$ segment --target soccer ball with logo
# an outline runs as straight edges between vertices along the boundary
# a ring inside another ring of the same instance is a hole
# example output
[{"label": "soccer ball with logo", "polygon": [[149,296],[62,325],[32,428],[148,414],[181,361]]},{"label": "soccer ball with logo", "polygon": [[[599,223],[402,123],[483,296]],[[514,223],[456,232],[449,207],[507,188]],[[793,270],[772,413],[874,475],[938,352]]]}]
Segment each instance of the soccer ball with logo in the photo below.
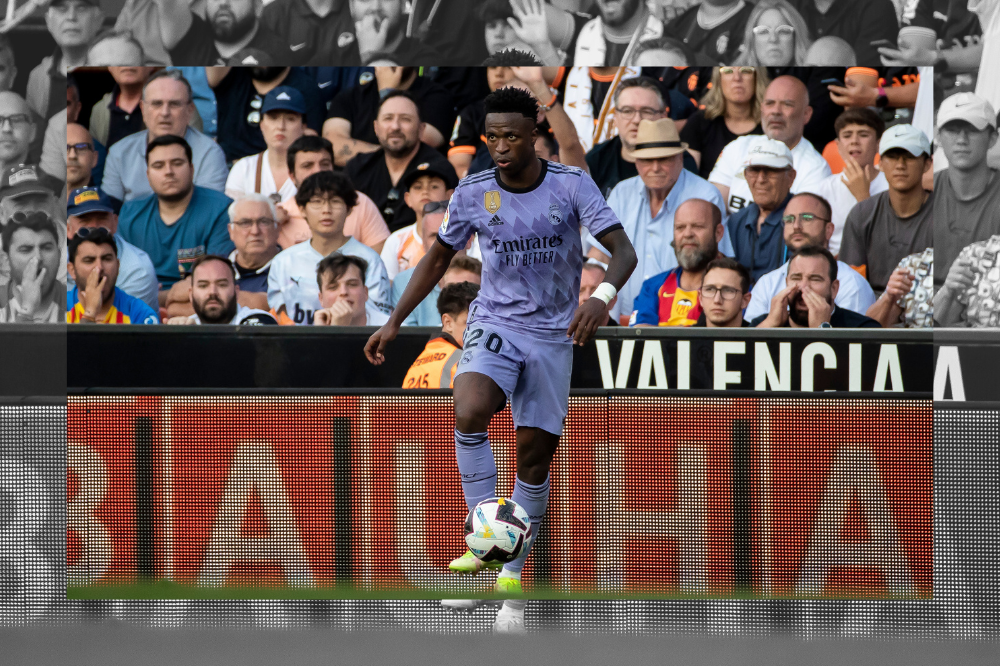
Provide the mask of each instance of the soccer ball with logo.
[{"label": "soccer ball with logo", "polygon": [[491,498],[482,501],[468,514],[465,524],[465,539],[468,547],[475,556],[484,561],[511,562],[523,554],[530,545],[533,535],[530,521],[524,509],[509,499],[503,498]]}]

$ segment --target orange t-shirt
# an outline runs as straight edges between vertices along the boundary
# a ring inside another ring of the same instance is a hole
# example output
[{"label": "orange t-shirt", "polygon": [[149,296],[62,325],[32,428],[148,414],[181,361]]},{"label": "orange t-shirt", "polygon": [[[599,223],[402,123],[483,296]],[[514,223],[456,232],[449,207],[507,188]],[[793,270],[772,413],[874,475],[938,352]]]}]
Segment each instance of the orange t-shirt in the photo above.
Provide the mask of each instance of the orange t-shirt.
[{"label": "orange t-shirt", "polygon": [[[345,221],[344,235],[353,237],[369,247],[373,247],[385,241],[390,234],[389,230],[376,205],[368,196],[358,190],[357,195],[357,203]],[[292,198],[278,205],[288,214],[289,220],[279,229],[278,244],[283,250],[296,244],[311,239],[311,232],[295,200]]]}]

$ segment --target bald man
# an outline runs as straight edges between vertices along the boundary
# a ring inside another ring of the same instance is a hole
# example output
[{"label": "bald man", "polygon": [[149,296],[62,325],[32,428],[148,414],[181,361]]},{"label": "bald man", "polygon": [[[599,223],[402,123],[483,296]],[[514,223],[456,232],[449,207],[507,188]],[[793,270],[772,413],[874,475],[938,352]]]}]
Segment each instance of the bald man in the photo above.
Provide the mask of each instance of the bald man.
[{"label": "bald man", "polygon": [[[29,155],[30,148],[38,133],[44,131],[36,123],[31,110],[24,98],[13,92],[0,92],[0,146],[0,174],[7,174],[9,169],[24,164],[30,164]],[[40,170],[35,175],[42,185],[58,195],[62,189],[62,182]],[[15,173],[14,184],[18,180]],[[0,189],[0,197],[5,195]]]},{"label": "bald man", "polygon": [[[798,79],[791,76],[778,76],[767,88],[762,106],[762,125],[767,137],[784,143],[791,151],[796,177],[791,189],[792,193],[810,190],[831,174],[829,166],[822,156],[803,135],[804,128],[812,116],[807,87]],[[752,195],[742,172],[754,135],[745,135],[737,138],[726,146],[709,176],[708,180],[718,188],[724,199],[729,213],[737,212],[752,202]]]},{"label": "bald man", "polygon": [[629,320],[629,326],[694,326],[702,313],[700,301],[700,288],[709,263],[720,256],[719,245],[724,233],[721,211],[716,204],[702,199],[689,199],[679,205],[674,215],[673,238],[672,242],[679,266],[644,281]]},{"label": "bald man", "polygon": [[856,55],[851,45],[843,39],[835,36],[828,36],[817,39],[807,51],[805,59],[805,67],[819,67],[832,66],[851,67],[857,64]]}]

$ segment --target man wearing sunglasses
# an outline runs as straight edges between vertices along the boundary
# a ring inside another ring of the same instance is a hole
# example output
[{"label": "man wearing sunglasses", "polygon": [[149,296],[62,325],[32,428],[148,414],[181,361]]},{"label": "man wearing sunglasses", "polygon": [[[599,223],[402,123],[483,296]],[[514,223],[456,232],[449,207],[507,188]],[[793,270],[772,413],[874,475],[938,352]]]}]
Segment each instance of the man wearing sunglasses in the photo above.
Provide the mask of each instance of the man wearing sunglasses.
[{"label": "man wearing sunglasses", "polygon": [[[784,244],[788,255],[808,246],[827,249],[834,230],[832,221],[830,204],[821,196],[809,193],[801,193],[793,196],[785,207],[782,219]],[[875,301],[873,290],[863,276],[846,263],[837,261],[839,289],[834,300],[836,306],[864,314]],[[787,260],[778,268],[762,276],[753,287],[750,301],[745,314],[747,320],[752,320],[769,312],[773,298],[785,288],[789,264]]]},{"label": "man wearing sunglasses", "polygon": [[423,256],[428,245],[427,234],[432,242],[437,232],[437,225],[431,231],[425,228],[423,221],[427,212],[444,212],[447,207],[447,201],[451,196],[457,183],[457,178],[453,173],[429,163],[421,163],[417,168],[407,174],[400,183],[400,188],[405,190],[403,195],[404,201],[416,216],[416,222],[392,233],[386,241],[381,252],[381,257],[391,281],[400,272],[415,266]]}]

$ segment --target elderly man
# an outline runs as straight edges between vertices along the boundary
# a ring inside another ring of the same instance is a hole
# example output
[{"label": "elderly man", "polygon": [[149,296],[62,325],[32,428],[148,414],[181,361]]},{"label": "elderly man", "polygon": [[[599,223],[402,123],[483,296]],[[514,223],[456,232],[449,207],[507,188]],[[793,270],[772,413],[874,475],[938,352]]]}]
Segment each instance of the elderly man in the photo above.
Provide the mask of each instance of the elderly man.
[{"label": "elderly man", "polygon": [[[329,141],[319,136],[304,135],[290,145],[287,152],[287,166],[291,180],[297,189],[307,177],[320,171],[333,171],[333,148]],[[390,233],[378,209],[370,198],[362,192],[356,191],[357,203],[352,209],[345,223],[344,234],[352,237],[380,253]],[[287,249],[293,245],[311,239],[311,231],[302,212],[293,196],[278,205],[279,217],[279,231],[278,244],[283,249]]]},{"label": "elderly man", "polygon": [[50,216],[41,211],[15,213],[0,232],[0,246],[10,262],[10,282],[6,286],[5,303],[0,309],[0,323],[56,323],[62,321],[66,300],[65,285],[57,279],[61,255],[59,248],[59,235],[56,224]]},{"label": "elderly man", "polygon": [[100,30],[104,16],[99,0],[53,0],[48,6],[45,15],[46,26],[57,46],[53,55],[45,57],[31,72],[29,76],[26,96],[30,107],[43,118],[50,118],[57,112],[63,110],[63,93],[67,85],[66,73],[78,67],[86,65],[87,53],[94,38]]},{"label": "elderly man", "polygon": [[699,293],[699,302],[703,312],[694,326],[699,327],[750,327],[744,317],[744,310],[750,300],[750,277],[746,267],[729,257],[721,257],[710,262],[706,268]]},{"label": "elderly man", "polygon": [[202,256],[209,254],[228,255],[234,248],[226,229],[228,218],[226,212],[231,200],[220,192],[195,185],[193,181],[192,149],[182,137],[163,135],[152,140],[146,148],[147,176],[153,192],[150,196],[126,202],[120,212],[120,232],[125,239],[147,252],[152,260],[161,286],[159,303],[165,306],[169,287],[190,273],[191,266]]},{"label": "elderly man", "polygon": [[[111,234],[116,244],[116,256],[119,262],[116,287],[129,295],[139,299],[158,313],[159,303],[158,296],[159,286],[154,266],[148,254],[125,240],[118,232],[118,217],[114,212],[112,203],[109,198],[98,189],[93,187],[83,187],[70,192],[67,208],[67,235],[71,239],[83,229],[103,228]],[[71,275],[67,286],[73,282]]]},{"label": "elderly man", "polygon": [[[828,248],[834,229],[830,204],[823,198],[813,193],[800,193],[791,197],[785,207],[782,219],[784,243],[789,252],[793,253],[807,246]],[[847,263],[838,260],[838,277],[840,286],[835,299],[835,305],[864,314],[875,302],[875,295],[867,280]],[[785,286],[789,263],[785,262],[778,268],[764,275],[754,284],[749,304],[746,308],[745,318],[751,320],[768,312],[772,300]]]},{"label": "elderly man", "polygon": [[125,137],[140,132],[146,128],[140,106],[143,95],[143,88],[155,69],[151,67],[108,67],[108,71],[115,83],[111,90],[95,103],[91,111],[89,129],[94,139],[109,148]]},{"label": "elderly man", "polygon": [[301,92],[289,86],[280,86],[267,93],[261,107],[260,129],[267,147],[262,153],[242,158],[233,165],[226,183],[226,194],[235,199],[243,194],[257,193],[274,197],[276,204],[294,197],[296,186],[290,176],[287,157],[289,146],[301,136],[305,129],[305,102]]},{"label": "elderly man", "polygon": [[213,140],[189,125],[194,109],[192,91],[189,83],[178,70],[161,70],[148,79],[144,87],[140,106],[147,129],[124,138],[109,149],[101,187],[109,196],[124,202],[150,197],[154,191],[146,175],[146,148],[157,138],[170,135],[183,138],[191,148],[194,185],[222,193],[228,174],[224,152]]},{"label": "elderly man", "polygon": [[[788,75],[777,77],[767,88],[762,106],[762,124],[766,137],[784,143],[790,151],[796,175],[792,192],[813,191],[823,179],[831,175],[830,167],[821,155],[803,135],[803,130],[812,115],[807,88],[799,79]],[[717,186],[725,199],[729,212],[733,213],[748,205],[752,199],[749,183],[741,177],[748,152],[757,135],[739,136],[724,148],[708,180]]]},{"label": "elderly man", "polygon": [[773,297],[769,312],[752,319],[751,324],[756,327],[767,328],[781,327],[804,328],[882,328],[878,322],[854,311],[834,305],[839,290],[838,265],[832,254],[825,248],[808,245],[797,251],[789,262],[785,288]]},{"label": "elderly man", "polygon": [[934,174],[935,219],[934,278],[935,287],[940,288],[948,275],[952,264],[964,248],[974,243],[987,240],[1000,232],[1000,172],[987,164],[987,153],[997,144],[998,138],[996,110],[988,101],[971,93],[958,93],[945,99],[938,110],[937,119],[938,140],[947,158],[949,167]]},{"label": "elderly man", "polygon": [[785,258],[782,221],[785,207],[790,199],[792,185],[796,178],[792,154],[783,142],[757,135],[750,142],[742,175],[751,192],[751,201],[730,217],[727,224],[737,260],[751,272],[751,283],[755,283],[761,276],[781,265]]},{"label": "elderly man", "polygon": [[[679,266],[672,246],[675,214],[681,204],[689,199],[702,199],[715,205],[724,212],[724,202],[718,190],[705,180],[683,168],[683,155],[688,145],[680,141],[676,127],[670,118],[654,120],[641,120],[637,133],[634,154],[638,176],[623,181],[612,190],[607,202],[619,219],[635,248],[638,264],[630,279],[618,294],[618,305],[611,311],[615,317],[632,312],[643,282],[658,274]],[[610,259],[607,252],[588,232],[584,240],[592,246],[589,256],[605,263]],[[728,234],[724,228],[718,249],[725,255],[733,254]]]},{"label": "elderly man", "polygon": [[278,230],[276,221],[277,210],[272,200],[260,194],[245,194],[229,206],[229,234],[235,248],[229,257],[238,274],[237,284],[240,289],[240,304],[253,308],[267,310],[267,284],[271,261],[281,249],[277,244]]},{"label": "elderly man", "polygon": [[721,210],[714,204],[703,199],[689,199],[677,207],[673,223],[673,244],[679,265],[644,281],[640,293],[635,299],[629,325],[638,327],[647,326],[694,326],[703,315],[699,295],[708,265],[719,256],[718,247],[724,233]]},{"label": "elderly man", "polygon": [[390,230],[394,231],[415,222],[416,217],[412,209],[406,206],[400,187],[403,178],[422,164],[433,165],[435,170],[449,174],[450,179],[457,180],[452,166],[438,151],[420,140],[424,126],[417,103],[408,91],[392,91],[382,99],[374,125],[380,148],[373,152],[359,154],[347,164],[345,172],[358,190],[366,194],[375,202]]},{"label": "elderly man", "polygon": [[[0,170],[5,171],[13,167],[29,163],[29,155],[32,144],[39,132],[44,132],[44,128],[38,127],[28,103],[17,94],[9,92],[0,92]],[[38,169],[38,175],[42,184],[55,194],[61,193],[63,185],[61,180]]]}]

